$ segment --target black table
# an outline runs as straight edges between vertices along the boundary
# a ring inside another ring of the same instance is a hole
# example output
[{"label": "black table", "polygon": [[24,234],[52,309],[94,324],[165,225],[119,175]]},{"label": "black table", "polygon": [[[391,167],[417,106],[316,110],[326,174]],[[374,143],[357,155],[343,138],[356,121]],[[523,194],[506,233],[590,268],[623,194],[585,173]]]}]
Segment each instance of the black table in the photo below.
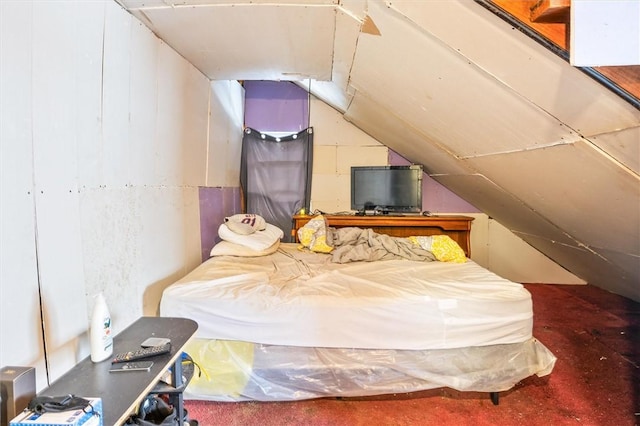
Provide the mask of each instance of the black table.
[{"label": "black table", "polygon": [[[129,415],[135,413],[140,403],[148,394],[153,392],[160,378],[168,369],[172,367],[173,397],[172,402],[179,416],[183,416],[183,406],[182,391],[184,387],[182,368],[182,353],[185,345],[195,333],[198,327],[195,321],[183,318],[149,317],[141,317],[114,338],[114,354],[139,349],[142,342],[149,337],[166,337],[171,339],[172,348],[170,353],[146,359],[154,362],[150,371],[108,372],[111,365],[111,358],[95,364],[87,357],[41,392],[38,396],[60,396],[70,394],[82,397],[101,397],[103,406],[103,422],[104,426],[119,425],[125,422]],[[162,393],[169,393],[167,386],[161,386]]]}]

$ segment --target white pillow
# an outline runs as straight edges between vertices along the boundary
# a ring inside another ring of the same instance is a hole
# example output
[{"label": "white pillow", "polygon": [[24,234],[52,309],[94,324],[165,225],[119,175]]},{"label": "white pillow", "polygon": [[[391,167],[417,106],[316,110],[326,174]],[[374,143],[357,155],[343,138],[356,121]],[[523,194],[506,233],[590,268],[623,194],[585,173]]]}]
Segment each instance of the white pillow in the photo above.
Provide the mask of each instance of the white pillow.
[{"label": "white pillow", "polygon": [[279,240],[277,241],[271,246],[264,250],[254,250],[245,246],[222,240],[211,249],[210,256],[226,256],[249,257],[265,256],[274,253],[278,248],[280,244]]},{"label": "white pillow", "polygon": [[267,223],[265,229],[248,235],[241,235],[234,232],[224,223],[219,226],[218,233],[219,237],[223,240],[242,245],[258,251],[267,249],[277,241],[279,241],[284,235],[283,231],[279,228],[271,224]]}]

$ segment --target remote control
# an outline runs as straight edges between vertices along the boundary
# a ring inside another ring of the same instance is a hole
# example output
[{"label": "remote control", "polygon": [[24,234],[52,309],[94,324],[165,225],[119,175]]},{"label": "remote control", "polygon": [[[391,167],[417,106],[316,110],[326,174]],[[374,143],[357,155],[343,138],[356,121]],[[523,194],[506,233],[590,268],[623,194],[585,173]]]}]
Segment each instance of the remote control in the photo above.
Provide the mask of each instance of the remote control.
[{"label": "remote control", "polygon": [[153,361],[141,361],[137,362],[133,362],[112,364],[112,365],[109,371],[112,372],[140,371],[149,371],[153,365]]},{"label": "remote control", "polygon": [[138,360],[168,353],[171,349],[171,343],[167,343],[159,346],[154,346],[117,354],[112,361],[112,363],[120,363]]}]

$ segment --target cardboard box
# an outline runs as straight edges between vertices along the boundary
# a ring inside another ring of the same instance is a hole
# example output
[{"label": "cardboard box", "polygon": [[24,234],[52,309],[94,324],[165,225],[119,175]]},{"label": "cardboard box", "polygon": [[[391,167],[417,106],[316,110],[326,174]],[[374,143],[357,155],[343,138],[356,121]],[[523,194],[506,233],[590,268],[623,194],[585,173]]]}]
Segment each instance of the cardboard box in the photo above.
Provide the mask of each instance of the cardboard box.
[{"label": "cardboard box", "polygon": [[42,426],[103,426],[102,406],[102,402],[101,398],[87,398],[91,403],[93,410],[89,407],[84,410],[73,410],[58,412],[47,412],[42,414],[38,414],[32,411],[26,410],[21,413],[12,420],[9,424],[11,426],[31,426],[35,425]]}]

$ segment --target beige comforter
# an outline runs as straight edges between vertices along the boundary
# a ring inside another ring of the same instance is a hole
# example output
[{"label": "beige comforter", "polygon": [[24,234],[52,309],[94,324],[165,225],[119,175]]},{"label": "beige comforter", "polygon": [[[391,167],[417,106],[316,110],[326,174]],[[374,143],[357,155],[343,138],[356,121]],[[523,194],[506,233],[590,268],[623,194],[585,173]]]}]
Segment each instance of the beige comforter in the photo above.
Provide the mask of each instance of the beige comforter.
[{"label": "beige comforter", "polygon": [[359,261],[369,261],[399,259],[405,259],[419,261],[432,261],[436,260],[432,253],[419,247],[412,243],[407,238],[395,237],[377,233],[369,229],[353,227],[346,228],[327,228],[331,233],[332,244],[334,249],[331,253],[333,262],[340,263],[345,263]]}]

